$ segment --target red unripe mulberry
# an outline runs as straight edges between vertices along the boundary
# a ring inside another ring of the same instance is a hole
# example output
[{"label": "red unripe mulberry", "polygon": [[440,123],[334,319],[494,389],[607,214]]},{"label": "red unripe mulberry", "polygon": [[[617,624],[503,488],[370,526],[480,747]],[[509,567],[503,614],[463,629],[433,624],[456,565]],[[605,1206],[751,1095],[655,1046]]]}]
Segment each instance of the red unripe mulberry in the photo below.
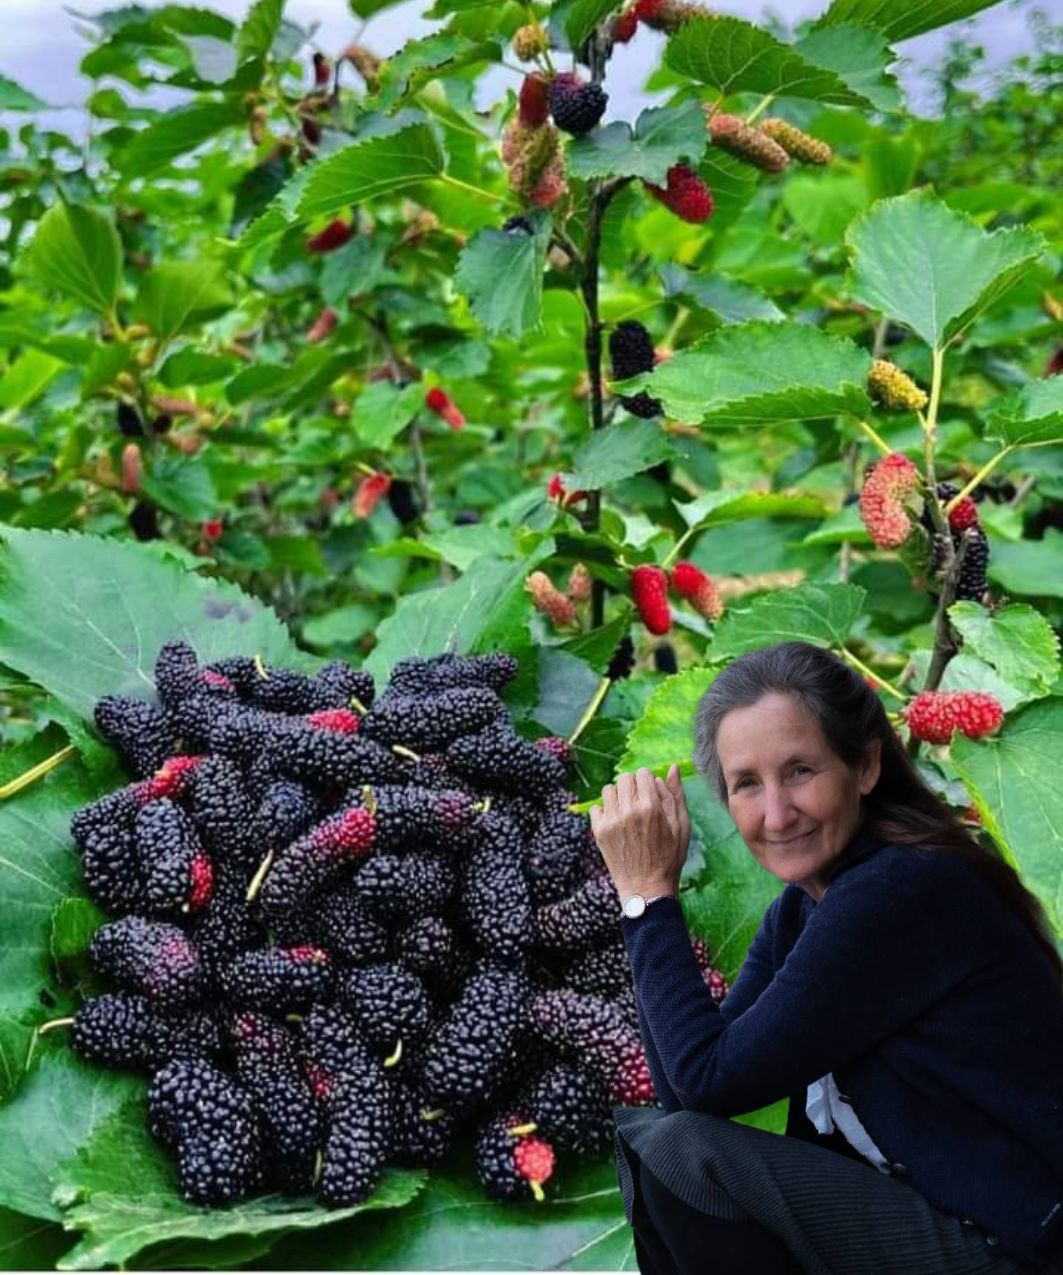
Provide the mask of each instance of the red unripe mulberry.
[{"label": "red unripe mulberry", "polygon": [[319,87],[327,85],[330,77],[332,67],[330,61],[326,56],[319,52],[315,52],[313,56],[314,73],[315,85]]},{"label": "red unripe mulberry", "polygon": [[465,424],[465,417],[456,406],[445,391],[440,387],[432,387],[425,395],[425,405],[447,422],[452,429],[462,429]]},{"label": "red unripe mulberry", "polygon": [[121,457],[122,473],[122,491],[128,494],[135,494],[139,489],[142,473],[142,460],[139,445],[131,442],[124,446]]},{"label": "red unripe mulberry", "polygon": [[525,77],[519,93],[519,106],[518,111],[520,123],[528,127],[536,127],[545,123],[549,115],[549,84],[540,74],[532,74]]},{"label": "red unripe mulberry", "polygon": [[215,541],[220,537],[224,529],[224,521],[221,517],[204,521],[201,526],[201,531],[204,537],[210,541]]},{"label": "red unripe mulberry", "polygon": [[712,215],[714,203],[710,189],[692,169],[682,164],[677,164],[668,169],[666,177],[668,187],[664,188],[644,181],[645,188],[682,220],[695,224],[703,223]]},{"label": "red unripe mulberry", "polygon": [[388,490],[391,484],[391,476],[383,472],[377,472],[363,478],[359,484],[352,502],[352,509],[356,516],[362,518],[369,516],[379,500]]},{"label": "red unripe mulberry", "polygon": [[615,18],[612,30],[612,36],[614,43],[620,43],[625,44],[633,38],[638,28],[639,18],[636,7],[630,6],[624,10]]},{"label": "red unripe mulberry", "polygon": [[970,497],[963,497],[950,511],[948,515],[949,525],[953,532],[961,533],[968,528],[979,525],[979,518],[977,506]]},{"label": "red unripe mulberry", "polygon": [[642,565],[635,568],[631,574],[632,594],[642,620],[650,632],[656,635],[666,634],[671,628],[671,616],[668,601],[668,575],[660,566]]},{"label": "red unripe mulberry", "polygon": [[859,506],[861,517],[874,543],[881,548],[898,548],[907,538],[912,528],[905,509],[905,497],[915,489],[919,481],[919,471],[913,463],[901,453],[891,453],[878,461],[865,481],[859,500]]},{"label": "red unripe mulberry", "polygon": [[330,307],[325,307],[307,332],[307,339],[309,343],[316,343],[325,339],[337,325],[339,317],[335,310]]},{"label": "red unripe mulberry", "polygon": [[707,619],[714,622],[723,614],[724,605],[717,586],[701,568],[688,561],[677,562],[671,573],[671,583],[677,594],[688,600],[697,611]]},{"label": "red unripe mulberry", "polygon": [[995,697],[985,692],[971,691],[923,691],[912,698],[905,711],[907,724],[914,738],[928,743],[947,744],[957,730],[972,740],[995,732],[1003,722],[1004,712],[1002,705]]},{"label": "red unripe mulberry", "polygon": [[354,225],[338,218],[333,220],[319,233],[307,239],[306,246],[308,252],[319,254],[331,252],[341,247],[348,242],[354,233]]}]

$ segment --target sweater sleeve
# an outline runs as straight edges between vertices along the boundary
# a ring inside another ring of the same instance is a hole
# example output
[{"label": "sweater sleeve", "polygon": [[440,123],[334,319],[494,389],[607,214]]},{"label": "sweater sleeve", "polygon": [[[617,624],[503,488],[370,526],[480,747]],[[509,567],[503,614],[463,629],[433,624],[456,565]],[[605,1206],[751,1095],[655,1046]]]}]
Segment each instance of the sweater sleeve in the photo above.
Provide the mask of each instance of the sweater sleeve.
[{"label": "sweater sleeve", "polygon": [[640,1004],[667,1083],[684,1108],[729,1116],[756,1110],[802,1090],[819,1077],[856,1058],[928,1008],[954,985],[992,957],[972,944],[948,942],[949,916],[963,901],[935,888],[936,875],[916,854],[881,856],[837,878],[813,912],[781,968],[748,1009],[729,1022],[706,988],[693,953],[679,900],[663,899],[635,922],[624,920],[622,926]]},{"label": "sweater sleeve", "polygon": [[683,1109],[682,1104],[668,1083],[655,1045],[647,1023],[644,1011],[636,992],[636,1004],[641,1036],[654,1088],[655,1095],[666,1112],[677,1112]]}]

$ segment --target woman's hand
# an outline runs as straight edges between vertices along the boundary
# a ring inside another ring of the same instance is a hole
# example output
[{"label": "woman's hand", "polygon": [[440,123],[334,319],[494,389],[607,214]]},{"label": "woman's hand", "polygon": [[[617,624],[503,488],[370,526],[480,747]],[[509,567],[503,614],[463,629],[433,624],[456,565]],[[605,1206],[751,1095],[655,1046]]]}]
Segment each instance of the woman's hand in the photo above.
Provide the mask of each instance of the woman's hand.
[{"label": "woman's hand", "polygon": [[648,767],[619,774],[616,785],[607,785],[602,791],[602,806],[592,806],[589,812],[593,834],[621,898],[637,893],[647,897],[663,893],[678,894],[680,876],[689,844],[691,825],[677,765],[673,764],[666,781],[654,776]]}]

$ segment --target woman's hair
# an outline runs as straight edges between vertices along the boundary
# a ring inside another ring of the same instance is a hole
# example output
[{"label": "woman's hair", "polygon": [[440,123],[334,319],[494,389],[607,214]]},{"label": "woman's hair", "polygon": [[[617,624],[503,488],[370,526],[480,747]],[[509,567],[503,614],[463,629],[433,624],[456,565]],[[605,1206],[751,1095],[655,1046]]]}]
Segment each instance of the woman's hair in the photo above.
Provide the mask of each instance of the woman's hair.
[{"label": "woman's hair", "polygon": [[805,642],[789,641],[744,654],[722,670],[699,701],[695,719],[694,767],[723,805],[727,805],[727,788],[717,750],[717,737],[721,720],[732,710],[753,705],[769,693],[793,694],[812,712],[833,752],[852,770],[866,758],[874,738],[881,740],[881,772],[873,791],[863,798],[864,825],[872,835],[894,844],[919,845],[959,856],[973,865],[1019,917],[1052,962],[1063,984],[1063,964],[1042,905],[1008,863],[974,839],[954,812],[927,786],[889,721],[879,697],[857,673],[832,652]]}]

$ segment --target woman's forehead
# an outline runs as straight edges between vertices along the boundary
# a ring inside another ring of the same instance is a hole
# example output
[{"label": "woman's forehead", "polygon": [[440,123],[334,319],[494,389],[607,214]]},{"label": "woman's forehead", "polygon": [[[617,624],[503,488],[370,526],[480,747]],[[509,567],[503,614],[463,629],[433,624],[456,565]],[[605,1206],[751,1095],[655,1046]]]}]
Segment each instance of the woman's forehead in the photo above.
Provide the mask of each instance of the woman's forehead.
[{"label": "woman's forehead", "polygon": [[755,704],[731,710],[721,720],[717,737],[717,750],[725,767],[753,764],[782,764],[796,752],[819,751],[824,747],[825,741],[815,716],[801,702],[792,696],[774,694],[764,697]]}]

